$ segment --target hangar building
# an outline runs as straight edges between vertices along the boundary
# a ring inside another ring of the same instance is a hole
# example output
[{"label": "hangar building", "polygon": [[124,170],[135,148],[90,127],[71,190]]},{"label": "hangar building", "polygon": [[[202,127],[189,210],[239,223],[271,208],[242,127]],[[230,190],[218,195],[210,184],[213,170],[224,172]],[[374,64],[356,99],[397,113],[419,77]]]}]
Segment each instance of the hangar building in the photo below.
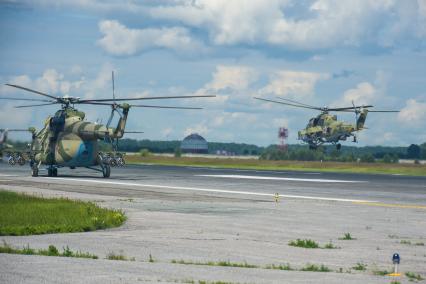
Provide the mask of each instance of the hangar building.
[{"label": "hangar building", "polygon": [[206,140],[203,137],[196,133],[193,133],[184,138],[182,142],[181,143],[181,149],[183,153],[200,153],[207,154],[208,152],[208,144]]}]

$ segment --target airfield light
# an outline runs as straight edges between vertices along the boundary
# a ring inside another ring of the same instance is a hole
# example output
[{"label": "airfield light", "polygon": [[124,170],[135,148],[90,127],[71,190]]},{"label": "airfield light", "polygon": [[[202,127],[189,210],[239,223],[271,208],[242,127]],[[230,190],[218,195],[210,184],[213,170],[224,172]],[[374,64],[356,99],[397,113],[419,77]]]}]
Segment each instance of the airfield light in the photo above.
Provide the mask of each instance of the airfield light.
[{"label": "airfield light", "polygon": [[401,275],[398,271],[398,267],[400,263],[400,257],[398,253],[394,253],[392,257],[392,261],[394,265],[394,272],[388,275],[391,276],[401,276]]}]

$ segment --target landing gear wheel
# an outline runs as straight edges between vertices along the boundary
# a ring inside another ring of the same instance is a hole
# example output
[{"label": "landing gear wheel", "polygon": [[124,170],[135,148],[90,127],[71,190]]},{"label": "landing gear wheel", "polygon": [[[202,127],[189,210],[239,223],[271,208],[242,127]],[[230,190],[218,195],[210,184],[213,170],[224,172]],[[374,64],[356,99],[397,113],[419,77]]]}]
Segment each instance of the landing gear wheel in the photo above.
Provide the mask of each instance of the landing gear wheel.
[{"label": "landing gear wheel", "polygon": [[52,168],[48,168],[48,177],[52,177],[53,175],[53,169]]},{"label": "landing gear wheel", "polygon": [[35,164],[32,168],[32,177],[38,177],[38,168]]},{"label": "landing gear wheel", "polygon": [[102,169],[103,176],[104,178],[108,178],[110,177],[111,169],[110,165],[106,164],[105,164]]},{"label": "landing gear wheel", "polygon": [[58,173],[58,172],[57,168],[53,168],[52,171],[52,175],[53,177],[57,177]]},{"label": "landing gear wheel", "polygon": [[341,149],[341,145],[339,142],[336,146],[336,149],[339,150]]}]

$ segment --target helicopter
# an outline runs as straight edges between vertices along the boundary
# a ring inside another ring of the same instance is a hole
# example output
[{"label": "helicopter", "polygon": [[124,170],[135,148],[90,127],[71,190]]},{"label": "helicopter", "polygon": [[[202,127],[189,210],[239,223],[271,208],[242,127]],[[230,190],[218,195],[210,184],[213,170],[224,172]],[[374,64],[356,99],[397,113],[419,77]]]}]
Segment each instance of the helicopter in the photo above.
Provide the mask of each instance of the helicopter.
[{"label": "helicopter", "polygon": [[[352,106],[348,107],[328,108],[330,107],[318,107],[298,102],[298,101],[278,97],[281,101],[267,99],[256,97],[253,98],[263,101],[286,105],[301,108],[311,109],[321,111],[319,115],[310,119],[305,129],[298,131],[298,139],[308,144],[309,145],[309,149],[314,150],[324,143],[330,143],[336,146],[337,151],[341,149],[341,145],[338,141],[346,141],[349,137],[353,137],[353,142],[357,142],[357,138],[356,133],[366,128],[364,125],[369,112],[385,113],[400,112],[393,110],[369,110],[375,106],[369,105],[356,106],[352,101]],[[337,116],[329,113],[330,112],[355,112],[355,124],[353,124],[337,120]]]},{"label": "helicopter", "polygon": [[27,129],[0,129],[0,160],[2,160],[5,153],[7,161],[10,165],[14,165],[17,164],[22,166],[26,163],[27,155],[27,153],[21,149],[17,149],[12,145],[8,143],[7,144],[8,136],[9,132],[28,132],[32,133],[35,129],[31,127]]},{"label": "helicopter", "polygon": [[[112,98],[92,99],[83,99],[66,95],[62,97],[52,95],[18,85],[10,84],[5,85],[23,90],[44,97],[35,99],[7,97],[0,97],[1,100],[25,101],[39,102],[35,104],[14,106],[19,108],[39,107],[53,105],[61,105],[60,109],[53,115],[46,118],[42,129],[38,131],[32,128],[32,138],[28,153],[28,157],[32,176],[37,178],[41,165],[46,166],[49,178],[58,176],[58,169],[64,167],[72,169],[83,167],[100,172],[104,178],[109,178],[111,173],[111,167],[124,165],[124,154],[118,152],[118,141],[126,133],[140,133],[134,131],[126,132],[125,128],[130,108],[140,108],[185,109],[203,109],[198,107],[185,107],[150,105],[134,104],[127,103],[131,101],[174,99],[185,99],[211,97],[216,97],[212,95],[163,96],[153,97],[116,98],[114,88],[114,73],[112,73]],[[75,105],[110,106],[111,112],[106,125],[85,121],[85,113],[75,108]],[[99,140],[111,144],[113,151],[109,153],[99,152]],[[115,114],[119,116],[116,128],[110,126]]]}]

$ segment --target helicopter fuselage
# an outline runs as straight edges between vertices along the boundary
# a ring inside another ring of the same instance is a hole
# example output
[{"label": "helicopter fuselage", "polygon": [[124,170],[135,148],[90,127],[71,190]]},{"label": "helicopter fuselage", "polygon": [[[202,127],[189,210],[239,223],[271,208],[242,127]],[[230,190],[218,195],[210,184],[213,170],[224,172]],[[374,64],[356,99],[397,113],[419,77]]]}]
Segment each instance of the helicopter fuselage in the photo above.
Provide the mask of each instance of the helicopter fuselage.
[{"label": "helicopter fuselage", "polygon": [[[337,121],[337,116],[326,113],[322,113],[316,117],[311,119],[305,129],[298,131],[298,139],[312,146],[316,146],[320,145],[324,143],[331,143],[335,144],[342,140],[346,140],[348,137],[355,136],[354,132],[358,131],[360,128],[356,125],[340,121]],[[365,122],[365,116],[364,119]]]},{"label": "helicopter fuselage", "polygon": [[128,109],[125,110],[124,115],[120,118],[117,128],[111,128],[104,125],[84,121],[85,114],[74,109],[69,108],[60,110],[53,116],[46,119],[44,128],[33,136],[33,141],[31,147],[31,151],[34,157],[33,162],[39,164],[58,167],[88,167],[100,165],[102,162],[99,153],[99,149],[98,140],[104,140],[108,138],[121,138],[124,133],[124,129],[127,117]]}]

